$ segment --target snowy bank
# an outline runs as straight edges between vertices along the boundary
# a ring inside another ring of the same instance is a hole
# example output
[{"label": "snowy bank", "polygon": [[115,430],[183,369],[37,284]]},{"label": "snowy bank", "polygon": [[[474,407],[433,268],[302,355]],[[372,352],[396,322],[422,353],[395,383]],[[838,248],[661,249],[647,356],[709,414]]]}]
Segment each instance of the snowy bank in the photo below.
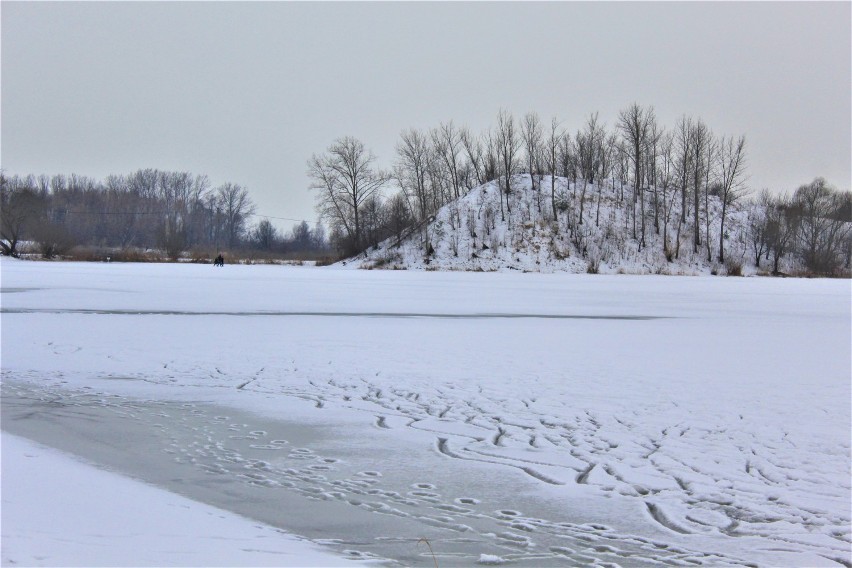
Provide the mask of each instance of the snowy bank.
[{"label": "snowy bank", "polygon": [[104,470],[57,451],[3,432],[2,437],[2,565],[7,566],[352,566],[358,564],[320,550],[317,545],[245,518]]}]

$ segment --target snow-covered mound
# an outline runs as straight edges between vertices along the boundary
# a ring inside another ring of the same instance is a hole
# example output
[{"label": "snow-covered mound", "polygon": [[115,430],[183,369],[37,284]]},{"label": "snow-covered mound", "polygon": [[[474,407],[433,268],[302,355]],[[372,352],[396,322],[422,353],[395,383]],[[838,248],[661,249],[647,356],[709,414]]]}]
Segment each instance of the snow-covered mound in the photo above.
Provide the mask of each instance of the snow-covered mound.
[{"label": "snow-covered mound", "polygon": [[[557,177],[553,186],[556,199],[552,199],[550,175],[533,180],[529,174],[513,176],[508,204],[496,180],[471,190],[461,198],[446,205],[424,222],[343,263],[347,267],[364,268],[487,271],[502,271],[652,274],[701,274],[754,273],[754,257],[749,251],[746,230],[747,211],[729,206],[725,222],[725,264],[718,261],[721,203],[716,196],[709,196],[706,206],[710,213],[708,223],[704,213],[705,205],[702,198],[699,224],[702,243],[697,252],[693,252],[693,220],[689,201],[685,222],[681,224],[680,194],[658,192],[656,197],[647,191],[645,198],[645,237],[643,246],[641,202],[636,204],[635,237],[631,186],[608,180],[594,184],[585,184]],[[556,204],[558,218],[554,220],[552,202]]]}]

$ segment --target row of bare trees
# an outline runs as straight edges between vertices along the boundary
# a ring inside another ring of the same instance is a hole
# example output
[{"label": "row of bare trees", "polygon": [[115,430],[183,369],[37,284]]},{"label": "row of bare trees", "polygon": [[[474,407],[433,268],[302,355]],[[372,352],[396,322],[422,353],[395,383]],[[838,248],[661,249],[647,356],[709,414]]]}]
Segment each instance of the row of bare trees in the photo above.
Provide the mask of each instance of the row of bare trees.
[{"label": "row of bare trees", "polygon": [[76,245],[123,248],[160,248],[174,257],[190,247],[204,245],[220,249],[233,248],[242,243],[246,236],[248,218],[253,214],[255,207],[246,188],[237,184],[226,183],[214,188],[206,176],[152,169],[142,169],[127,175],[111,175],[102,181],[78,175],[33,176],[10,176],[0,173],[0,246],[4,255],[17,256],[21,240],[36,241],[47,258],[62,253]]},{"label": "row of bare trees", "polygon": [[[704,256],[709,263],[725,263],[730,213],[748,206],[746,137],[716,135],[701,119],[683,115],[670,130],[659,124],[653,107],[632,104],[620,111],[613,127],[607,127],[594,112],[573,134],[555,118],[545,125],[536,113],[528,113],[518,120],[505,110],[498,112],[496,125],[478,136],[450,121],[430,130],[407,129],[401,132],[391,169],[380,169],[375,155],[359,140],[351,137],[338,138],[324,153],[311,157],[307,169],[317,196],[318,211],[329,225],[333,241],[344,254],[355,254],[376,243],[377,238],[400,234],[427,221],[437,210],[485,182],[495,181],[500,189],[500,218],[511,222],[513,182],[519,174],[528,174],[538,214],[565,228],[572,236],[593,220],[586,207],[595,199],[594,225],[600,225],[600,201],[617,196],[611,205],[624,208],[630,235],[640,250],[648,246],[648,236],[652,230],[669,261],[682,256],[682,246],[691,247],[692,256]],[[570,197],[556,179],[560,177],[569,180]],[[819,262],[805,262],[825,273]]]},{"label": "row of bare trees", "polygon": [[[648,210],[652,211],[654,229],[659,235],[661,220],[668,230],[671,196],[676,190],[681,196],[680,216],[672,224],[678,227],[677,249],[665,252],[673,257],[679,254],[679,236],[691,207],[694,253],[702,244],[702,228],[698,218],[710,192],[720,193],[725,204],[719,221],[723,235],[727,208],[742,196],[745,178],[745,138],[715,138],[703,121],[684,116],[671,132],[658,125],[653,108],[634,104],[621,111],[614,129],[609,131],[594,113],[574,135],[553,118],[547,129],[536,113],[528,113],[519,121],[504,109],[498,113],[496,127],[476,136],[466,127],[459,128],[451,121],[428,131],[409,129],[401,133],[393,166],[388,172],[377,167],[376,158],[361,141],[348,136],[337,140],[322,155],[315,155],[308,161],[308,172],[317,195],[319,214],[349,242],[348,252],[359,252],[367,244],[361,222],[361,207],[384,189],[394,184],[412,222],[419,223],[472,188],[497,179],[501,187],[500,219],[511,218],[512,179],[518,173],[529,173],[540,212],[545,201],[540,182],[546,176],[550,177],[549,215],[555,220],[569,208],[565,198],[557,193],[556,176],[568,178],[581,187],[578,213],[571,216],[571,224],[584,224],[588,188],[618,181],[622,200],[632,213],[632,235],[643,248],[646,244]],[[724,261],[724,239],[719,240],[718,259]],[[624,201],[624,187],[630,187],[630,198]]]},{"label": "row of bare trees", "polygon": [[810,183],[800,186],[792,196],[786,194],[774,195],[765,189],[761,191],[749,209],[748,222],[748,236],[756,266],[760,267],[761,259],[771,262],[772,273],[779,274],[783,258],[795,257],[807,273],[822,275],[832,275],[848,272],[852,263],[852,193],[838,191],[828,185],[824,179],[818,178]]}]

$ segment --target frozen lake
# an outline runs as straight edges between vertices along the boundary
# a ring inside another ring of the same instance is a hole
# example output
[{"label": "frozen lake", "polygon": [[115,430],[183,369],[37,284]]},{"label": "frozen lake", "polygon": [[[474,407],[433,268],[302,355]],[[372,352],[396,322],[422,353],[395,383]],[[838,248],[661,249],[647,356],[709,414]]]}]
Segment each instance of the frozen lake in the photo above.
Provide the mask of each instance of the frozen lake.
[{"label": "frozen lake", "polygon": [[[433,567],[426,537],[441,567],[499,560],[522,566],[775,565],[850,565],[850,508],[850,281],[820,280],[353,271],[304,267],[43,263],[2,260],[2,428],[175,493],[320,542],[343,559]],[[16,520],[3,515],[3,535]]]}]

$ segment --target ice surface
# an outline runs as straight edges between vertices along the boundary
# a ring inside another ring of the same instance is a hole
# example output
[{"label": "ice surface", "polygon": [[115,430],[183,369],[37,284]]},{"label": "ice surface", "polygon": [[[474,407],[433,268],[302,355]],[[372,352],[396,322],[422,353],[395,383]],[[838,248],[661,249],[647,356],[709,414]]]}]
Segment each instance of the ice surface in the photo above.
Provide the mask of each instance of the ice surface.
[{"label": "ice surface", "polygon": [[3,518],[2,563],[11,566],[118,566],[131,564],[141,566],[192,565],[201,566],[358,566],[357,562],[321,551],[318,546],[241,517],[94,467],[50,449],[4,432],[2,436],[3,478],[2,514]]},{"label": "ice surface", "polygon": [[[850,283],[840,280],[353,271],[296,267],[78,264],[2,260],[3,429],[68,451],[161,487],[324,543],[345,559],[387,557],[409,565],[434,566],[432,555],[419,540],[427,536],[440,565],[476,564],[483,554],[526,565],[583,564],[836,565],[850,562]],[[17,521],[3,512],[4,540]]]}]

